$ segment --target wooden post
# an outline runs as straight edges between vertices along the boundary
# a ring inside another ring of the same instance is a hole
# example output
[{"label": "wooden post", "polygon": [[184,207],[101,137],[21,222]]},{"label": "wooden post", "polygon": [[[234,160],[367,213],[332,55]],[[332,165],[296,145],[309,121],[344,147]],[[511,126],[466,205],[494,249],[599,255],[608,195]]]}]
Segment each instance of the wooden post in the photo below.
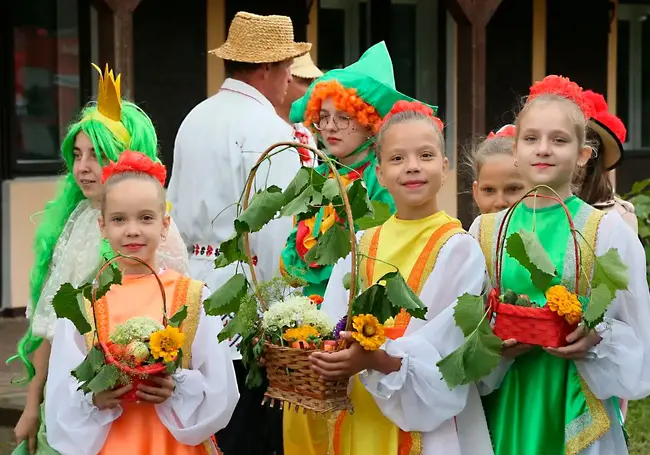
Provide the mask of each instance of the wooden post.
[{"label": "wooden post", "polygon": [[141,0],[104,0],[113,12],[114,35],[114,72],[122,74],[122,83],[121,85],[123,97],[133,99],[134,95],[133,90],[134,85],[133,44],[133,13],[136,8],[140,4]]},{"label": "wooden post", "polygon": [[[459,146],[457,152],[459,164],[467,160],[465,155],[469,152],[469,147],[465,146],[478,136],[485,135],[486,99],[486,27],[502,0],[445,0],[448,8],[458,25],[457,37],[458,41],[457,49],[458,81],[457,110],[457,135]],[[458,217],[465,227],[469,227],[473,219],[472,178],[468,173],[458,173],[457,210]]]}]

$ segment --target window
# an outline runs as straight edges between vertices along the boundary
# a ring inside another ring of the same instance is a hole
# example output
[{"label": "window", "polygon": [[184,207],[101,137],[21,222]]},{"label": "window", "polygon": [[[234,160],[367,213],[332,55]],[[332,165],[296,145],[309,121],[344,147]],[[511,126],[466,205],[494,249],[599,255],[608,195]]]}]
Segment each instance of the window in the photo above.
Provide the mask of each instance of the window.
[{"label": "window", "polygon": [[[82,93],[80,87],[79,0],[32,0],[13,3],[11,11],[11,34],[13,53],[13,88],[12,92],[13,110],[11,117],[11,134],[12,168],[17,171],[31,173],[34,168],[40,168],[41,172],[53,172],[61,168],[59,149],[62,137],[68,124],[76,114],[82,102]],[[84,61],[84,71],[88,70]]]},{"label": "window", "polygon": [[629,4],[619,6],[617,69],[617,113],[626,125],[628,133],[624,148],[629,151],[650,151],[650,93],[650,6]]}]

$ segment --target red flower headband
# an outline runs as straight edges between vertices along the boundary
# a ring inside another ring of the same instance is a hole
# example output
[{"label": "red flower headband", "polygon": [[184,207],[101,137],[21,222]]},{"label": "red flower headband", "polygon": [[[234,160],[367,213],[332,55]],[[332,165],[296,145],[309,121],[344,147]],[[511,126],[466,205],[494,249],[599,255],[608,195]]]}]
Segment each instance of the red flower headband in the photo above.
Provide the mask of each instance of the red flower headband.
[{"label": "red flower headband", "polygon": [[496,133],[492,132],[489,133],[486,139],[489,140],[498,137],[514,138],[516,135],[516,129],[515,125],[509,124],[500,128]]},{"label": "red flower headband", "polygon": [[383,118],[383,123],[387,122],[393,115],[403,112],[411,111],[423,114],[432,119],[434,123],[442,133],[444,126],[442,121],[434,115],[432,108],[416,101],[410,101],[400,100],[395,103],[389,113]]},{"label": "red flower headband", "polygon": [[127,150],[120,154],[117,162],[112,162],[103,168],[101,181],[104,183],[112,176],[130,172],[134,172],[147,174],[153,177],[157,180],[164,186],[167,174],[165,166],[161,163],[155,162],[144,153]]},{"label": "red flower headband", "polygon": [[594,92],[590,90],[586,90],[583,94],[585,98],[591,102],[594,107],[595,112],[592,117],[593,119],[598,121],[607,127],[613,133],[614,133],[621,143],[625,143],[626,135],[627,132],[624,124],[619,118],[608,111],[608,106],[603,95]]},{"label": "red flower headband", "polygon": [[556,95],[570,100],[577,104],[587,119],[592,118],[594,111],[594,107],[591,101],[584,97],[583,89],[576,83],[565,77],[554,75],[548,75],[543,80],[537,82],[531,86],[527,103],[541,95],[550,94]]}]

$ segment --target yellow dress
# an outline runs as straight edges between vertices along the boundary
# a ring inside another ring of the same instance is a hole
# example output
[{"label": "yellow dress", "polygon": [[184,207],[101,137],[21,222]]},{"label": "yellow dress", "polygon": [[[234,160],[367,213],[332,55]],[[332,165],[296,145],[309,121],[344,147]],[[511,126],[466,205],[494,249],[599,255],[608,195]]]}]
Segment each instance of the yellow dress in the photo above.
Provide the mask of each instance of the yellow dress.
[{"label": "yellow dress", "polygon": [[[394,270],[393,266],[397,267],[415,293],[419,294],[434,266],[440,250],[453,235],[463,232],[460,222],[441,211],[421,220],[401,220],[393,216],[383,226],[366,231],[360,243],[360,251],[377,260],[361,260],[360,273],[365,286],[376,283],[383,275]],[[330,420],[330,442],[329,455],[417,455],[421,453],[422,447],[420,434],[416,432],[404,432],[383,415],[372,397],[363,386],[356,376],[352,385],[351,398],[354,408],[354,413],[342,412]]]}]

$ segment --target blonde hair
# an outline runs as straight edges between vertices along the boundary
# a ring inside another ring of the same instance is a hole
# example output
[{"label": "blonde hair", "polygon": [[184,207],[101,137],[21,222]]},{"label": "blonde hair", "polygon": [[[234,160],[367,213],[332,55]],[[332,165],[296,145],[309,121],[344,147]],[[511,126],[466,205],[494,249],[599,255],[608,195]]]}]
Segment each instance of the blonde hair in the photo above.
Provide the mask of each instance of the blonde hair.
[{"label": "blonde hair", "polygon": [[395,125],[400,124],[417,121],[425,121],[436,133],[440,143],[440,150],[444,157],[445,153],[445,144],[444,135],[440,127],[440,120],[417,110],[404,110],[393,114],[386,118],[382,124],[377,135],[376,144],[376,153],[378,160],[381,160],[381,150],[384,137],[389,128]]},{"label": "blonde hair", "polygon": [[514,137],[506,136],[495,136],[497,137],[487,138],[477,143],[473,149],[467,161],[467,165],[471,172],[474,180],[478,180],[479,173],[482,167],[489,158],[494,156],[505,155],[514,157]]},{"label": "blonde hair", "polygon": [[108,191],[120,183],[129,180],[137,180],[153,182],[157,189],[161,205],[161,209],[164,216],[166,213],[166,191],[157,178],[145,172],[137,171],[129,171],[127,172],[122,172],[111,175],[105,182],[103,189],[101,204],[101,212],[103,217],[106,204]]},{"label": "blonde hair", "polygon": [[537,105],[545,103],[555,102],[559,103],[566,108],[566,112],[569,118],[575,126],[576,135],[578,139],[579,149],[588,145],[586,139],[587,119],[580,106],[573,101],[557,94],[548,93],[539,95],[532,99],[525,102],[520,112],[515,121],[516,131],[515,142],[518,140],[521,129],[522,118],[529,112],[531,108]]}]

